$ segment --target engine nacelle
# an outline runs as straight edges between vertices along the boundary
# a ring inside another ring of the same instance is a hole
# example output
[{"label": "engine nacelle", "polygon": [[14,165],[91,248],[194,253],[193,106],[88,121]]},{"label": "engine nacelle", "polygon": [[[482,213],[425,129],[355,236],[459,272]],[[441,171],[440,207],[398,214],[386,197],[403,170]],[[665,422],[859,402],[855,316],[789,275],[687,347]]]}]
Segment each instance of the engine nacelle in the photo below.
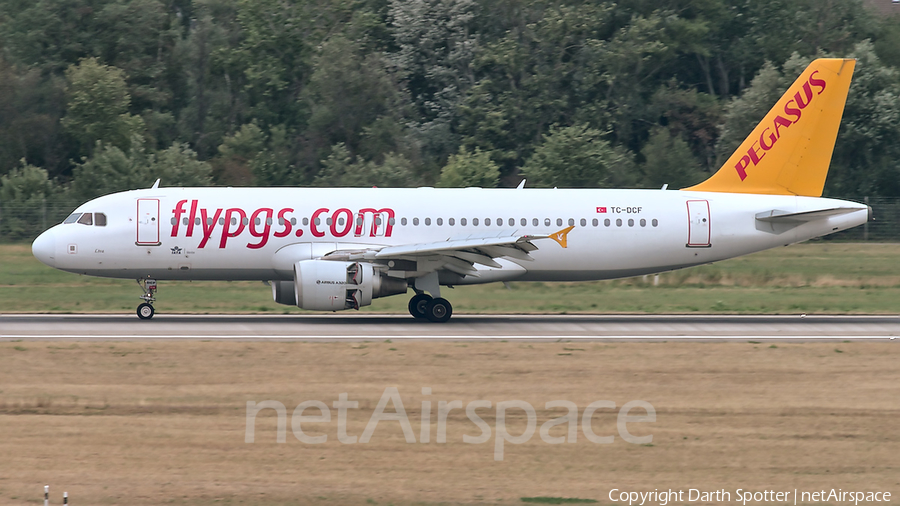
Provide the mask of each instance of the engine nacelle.
[{"label": "engine nacelle", "polygon": [[276,303],[293,306],[297,305],[294,281],[271,281],[273,299]]},{"label": "engine nacelle", "polygon": [[372,299],[389,295],[405,293],[407,289],[407,280],[387,276],[376,270],[372,264],[323,260],[305,260],[294,264],[294,288],[296,305],[301,308],[310,310],[333,311],[348,309],[356,309],[371,304]]}]

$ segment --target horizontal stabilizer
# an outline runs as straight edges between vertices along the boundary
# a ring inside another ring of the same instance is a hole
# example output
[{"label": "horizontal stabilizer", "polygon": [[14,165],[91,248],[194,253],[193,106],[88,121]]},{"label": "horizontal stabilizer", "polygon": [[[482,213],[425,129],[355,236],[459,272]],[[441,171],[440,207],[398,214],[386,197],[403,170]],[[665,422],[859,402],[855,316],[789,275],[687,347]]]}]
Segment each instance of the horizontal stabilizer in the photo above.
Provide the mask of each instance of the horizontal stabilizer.
[{"label": "horizontal stabilizer", "polygon": [[865,209],[856,208],[841,207],[837,208],[833,208],[818,210],[799,212],[790,212],[778,210],[767,211],[756,215],[756,219],[764,222],[779,223],[784,223],[791,222],[795,223],[808,222],[824,218],[831,216],[845,214],[857,211],[861,211]]}]

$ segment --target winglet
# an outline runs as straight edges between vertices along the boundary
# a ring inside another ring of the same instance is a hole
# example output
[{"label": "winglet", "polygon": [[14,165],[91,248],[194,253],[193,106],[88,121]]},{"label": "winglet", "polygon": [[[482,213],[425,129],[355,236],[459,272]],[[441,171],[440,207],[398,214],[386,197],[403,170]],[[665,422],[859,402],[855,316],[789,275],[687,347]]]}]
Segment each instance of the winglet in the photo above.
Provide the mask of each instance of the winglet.
[{"label": "winglet", "polygon": [[151,189],[157,189],[159,186],[161,179],[157,179],[152,186]]},{"label": "winglet", "polygon": [[567,248],[567,234],[576,227],[570,226],[550,235],[549,237],[558,243],[563,248]]}]

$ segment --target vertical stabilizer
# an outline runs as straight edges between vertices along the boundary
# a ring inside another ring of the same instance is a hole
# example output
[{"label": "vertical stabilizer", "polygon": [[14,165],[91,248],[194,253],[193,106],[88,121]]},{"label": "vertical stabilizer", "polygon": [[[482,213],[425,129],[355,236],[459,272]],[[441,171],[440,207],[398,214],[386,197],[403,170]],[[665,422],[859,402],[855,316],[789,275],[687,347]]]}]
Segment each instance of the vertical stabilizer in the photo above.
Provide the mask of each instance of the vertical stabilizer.
[{"label": "vertical stabilizer", "polygon": [[786,195],[821,196],[845,104],[855,63],[854,59],[817,59],[811,63],[723,166],[706,181],[684,190],[720,192]]}]

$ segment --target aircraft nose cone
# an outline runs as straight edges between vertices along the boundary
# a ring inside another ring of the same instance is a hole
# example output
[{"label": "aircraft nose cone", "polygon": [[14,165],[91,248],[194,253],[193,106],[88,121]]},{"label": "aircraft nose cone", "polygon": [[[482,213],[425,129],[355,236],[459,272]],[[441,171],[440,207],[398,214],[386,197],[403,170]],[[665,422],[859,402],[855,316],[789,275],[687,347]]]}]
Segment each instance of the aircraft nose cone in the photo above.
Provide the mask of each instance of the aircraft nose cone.
[{"label": "aircraft nose cone", "polygon": [[51,229],[44,232],[35,239],[32,245],[32,251],[34,256],[43,263],[49,266],[55,267],[56,243],[55,231]]}]

